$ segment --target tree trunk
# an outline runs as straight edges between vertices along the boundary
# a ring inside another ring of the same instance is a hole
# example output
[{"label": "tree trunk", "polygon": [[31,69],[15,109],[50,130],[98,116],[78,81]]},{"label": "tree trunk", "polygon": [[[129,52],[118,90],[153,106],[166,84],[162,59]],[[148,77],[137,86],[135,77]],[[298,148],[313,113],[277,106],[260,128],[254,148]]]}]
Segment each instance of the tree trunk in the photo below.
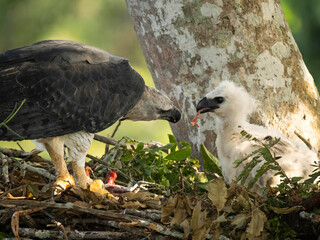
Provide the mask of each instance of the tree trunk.
[{"label": "tree trunk", "polygon": [[261,104],[250,121],[254,123],[279,130],[293,140],[300,141],[294,133],[295,131],[308,140],[317,151],[320,146],[320,116],[319,95],[312,78],[307,69],[284,16],[279,0],[195,0],[191,1],[175,0],[152,0],[146,1],[126,0],[128,8],[150,70],[157,88],[165,92],[177,105],[183,112],[182,120],[177,124],[171,126],[172,130],[178,141],[186,141],[192,143],[194,157],[199,157],[200,144],[204,142],[208,149],[215,153],[215,138],[213,120],[211,114],[200,115],[199,129],[190,126],[190,122],[196,113],[195,105],[205,94],[213,89],[222,80],[232,80],[244,86]]}]

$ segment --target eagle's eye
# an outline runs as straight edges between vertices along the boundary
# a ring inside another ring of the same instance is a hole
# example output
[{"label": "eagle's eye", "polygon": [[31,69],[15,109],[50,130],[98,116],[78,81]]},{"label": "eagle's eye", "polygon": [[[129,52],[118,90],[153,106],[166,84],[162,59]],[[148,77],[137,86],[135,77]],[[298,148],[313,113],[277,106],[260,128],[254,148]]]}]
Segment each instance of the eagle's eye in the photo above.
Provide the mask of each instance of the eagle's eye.
[{"label": "eagle's eye", "polygon": [[224,102],[224,98],[222,97],[215,97],[214,100],[219,104],[223,103]]}]

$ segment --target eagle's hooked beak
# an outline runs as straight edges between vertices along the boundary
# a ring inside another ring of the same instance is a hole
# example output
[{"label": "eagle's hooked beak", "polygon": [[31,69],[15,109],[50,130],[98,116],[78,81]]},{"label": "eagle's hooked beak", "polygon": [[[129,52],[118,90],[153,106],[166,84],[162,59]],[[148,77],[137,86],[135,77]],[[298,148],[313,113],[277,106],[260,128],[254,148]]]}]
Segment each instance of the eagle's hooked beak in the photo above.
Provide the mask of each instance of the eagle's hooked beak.
[{"label": "eagle's hooked beak", "polygon": [[164,120],[166,120],[170,122],[175,123],[179,121],[181,117],[181,114],[179,110],[175,107],[174,108],[166,111],[162,111],[160,114],[161,117],[160,118]]},{"label": "eagle's hooked beak", "polygon": [[201,110],[202,110],[201,113],[209,112],[213,112],[215,109],[219,108],[219,104],[213,99],[209,99],[206,97],[205,97],[199,101],[196,107],[197,112]]}]

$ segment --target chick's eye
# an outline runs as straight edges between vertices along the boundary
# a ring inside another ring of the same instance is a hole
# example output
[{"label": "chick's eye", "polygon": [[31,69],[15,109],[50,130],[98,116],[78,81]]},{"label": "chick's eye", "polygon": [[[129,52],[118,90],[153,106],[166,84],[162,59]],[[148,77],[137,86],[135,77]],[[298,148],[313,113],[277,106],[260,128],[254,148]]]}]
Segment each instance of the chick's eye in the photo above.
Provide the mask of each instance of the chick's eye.
[{"label": "chick's eye", "polygon": [[224,98],[222,97],[216,97],[215,100],[218,104],[220,104],[224,102]]}]

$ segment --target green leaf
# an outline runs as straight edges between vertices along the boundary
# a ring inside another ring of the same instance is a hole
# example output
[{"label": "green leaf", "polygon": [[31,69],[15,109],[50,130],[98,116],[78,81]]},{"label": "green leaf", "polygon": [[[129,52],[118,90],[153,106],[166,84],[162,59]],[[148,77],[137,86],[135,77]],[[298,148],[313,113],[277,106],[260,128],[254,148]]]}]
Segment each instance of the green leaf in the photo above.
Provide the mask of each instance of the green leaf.
[{"label": "green leaf", "polygon": [[258,156],[256,157],[255,157],[248,163],[246,165],[241,172],[237,178],[237,182],[239,182],[240,181],[242,185],[244,185],[248,177],[252,171],[255,166],[257,166],[257,164],[258,164],[263,160],[260,160]]},{"label": "green leaf", "polygon": [[7,123],[11,121],[21,108],[26,101],[26,99],[23,99],[23,100],[19,106],[18,108],[17,106],[17,102],[14,107],[14,108],[7,118],[2,122],[0,124],[0,128],[3,127],[7,128],[8,132],[9,131],[23,140],[24,138],[13,130],[8,126],[7,127]]},{"label": "green leaf", "polygon": [[197,182],[197,187],[203,190],[206,190],[207,192],[207,187],[208,183],[204,183],[200,182],[198,184]]},{"label": "green leaf", "polygon": [[261,147],[260,152],[264,159],[268,162],[273,162],[274,159],[269,149],[270,148],[262,148]]},{"label": "green leaf", "polygon": [[292,177],[292,179],[291,179],[293,183],[297,183],[302,179],[304,178],[302,177]]},{"label": "green leaf", "polygon": [[191,151],[191,147],[186,147],[188,148],[183,148],[174,152],[171,153],[166,156],[165,159],[176,160],[176,161],[188,159],[186,158],[190,157]]},{"label": "green leaf", "polygon": [[124,162],[126,162],[132,159],[132,155],[126,154],[128,155],[123,155],[121,156],[121,160]]},{"label": "green leaf", "polygon": [[200,152],[203,159],[203,165],[204,169],[210,172],[216,173],[221,176],[222,176],[222,173],[219,161],[213,154],[208,151],[204,144],[201,144],[200,148]]},{"label": "green leaf", "polygon": [[242,136],[250,140],[252,137],[253,136],[244,130],[243,129],[240,133]]},{"label": "green leaf", "polygon": [[196,174],[196,181],[199,183],[207,183],[208,181],[208,179],[205,173],[203,172],[199,172],[197,173]]},{"label": "green leaf", "polygon": [[182,147],[190,147],[190,144],[184,141],[180,141],[182,142],[179,142]]},{"label": "green leaf", "polygon": [[4,125],[12,120],[12,119],[18,112],[23,105],[26,101],[26,99],[23,99],[23,100],[20,105],[21,106],[17,107],[17,102],[14,107],[14,108],[7,118],[1,123],[0,122],[0,126],[1,128],[3,124]]},{"label": "green leaf", "polygon": [[148,167],[149,168],[145,168],[144,171],[145,175],[150,176],[151,174],[151,169]]},{"label": "green leaf", "polygon": [[150,149],[145,149],[144,148],[145,152],[151,152],[149,153],[154,154],[160,151],[164,151],[174,148],[176,148],[176,145],[173,143],[169,143],[164,146],[159,147]]},{"label": "green leaf", "polygon": [[104,157],[103,161],[109,163],[115,161],[116,157],[116,156],[120,155],[120,156],[122,155],[122,151],[117,147],[113,147],[115,148],[112,148],[108,154]]},{"label": "green leaf", "polygon": [[318,171],[315,172],[311,174],[310,174],[308,179],[304,181],[305,184],[309,184],[314,183],[315,180],[320,176],[320,172]]},{"label": "green leaf", "polygon": [[27,187],[32,194],[36,197],[40,196],[39,195],[39,190],[37,185],[32,184],[28,184]]},{"label": "green leaf", "polygon": [[174,152],[176,149],[178,143],[177,142],[175,137],[173,136],[175,135],[169,134],[168,135],[169,141],[172,145],[173,143],[173,145],[170,150],[172,151],[170,152]]},{"label": "green leaf", "polygon": [[0,232],[0,238],[9,238],[9,235],[3,232]]},{"label": "green leaf", "polygon": [[144,143],[140,142],[139,142],[136,149],[137,152],[141,151],[144,147]]},{"label": "green leaf", "polygon": [[237,165],[234,167],[237,167],[243,162],[253,156],[257,154],[258,153],[260,153],[261,149],[262,149],[264,148],[260,148],[254,151],[250,154],[244,158],[239,160],[235,160],[233,164]]},{"label": "green leaf", "polygon": [[249,181],[247,188],[250,189],[251,189],[258,180],[266,171],[270,170],[270,164],[272,163],[268,162],[265,162],[259,170],[257,170],[257,172],[255,176]]}]

